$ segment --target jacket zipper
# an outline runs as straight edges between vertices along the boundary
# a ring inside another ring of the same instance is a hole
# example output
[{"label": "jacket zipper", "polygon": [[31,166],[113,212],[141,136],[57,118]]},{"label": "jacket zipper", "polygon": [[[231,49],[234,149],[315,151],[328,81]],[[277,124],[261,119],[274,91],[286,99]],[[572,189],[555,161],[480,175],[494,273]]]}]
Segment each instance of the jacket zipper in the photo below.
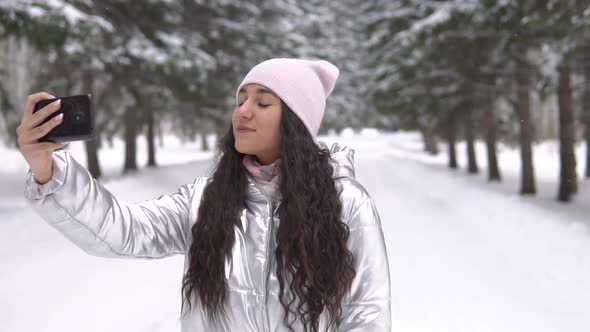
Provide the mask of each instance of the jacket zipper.
[{"label": "jacket zipper", "polygon": [[[269,232],[267,248],[267,258],[264,270],[265,277],[263,281],[263,300],[266,314],[265,330],[270,332],[270,320],[268,312],[267,301],[267,287],[270,274],[270,261],[271,257],[270,250],[272,246],[273,231],[274,217],[274,202],[266,195],[262,189],[255,180],[251,178],[252,181],[266,200],[270,207],[268,215],[269,215]],[[250,175],[247,176],[250,177]]]},{"label": "jacket zipper", "polygon": [[272,257],[273,255],[271,251],[272,247],[273,238],[274,232],[274,216],[273,218],[274,210],[274,203],[271,199],[270,203],[269,220],[269,236],[267,252],[268,254],[267,260],[266,277],[264,291],[264,299],[266,311],[267,329],[270,332],[270,319],[268,309],[268,294],[267,296],[269,290],[267,289],[270,276],[270,269]]}]

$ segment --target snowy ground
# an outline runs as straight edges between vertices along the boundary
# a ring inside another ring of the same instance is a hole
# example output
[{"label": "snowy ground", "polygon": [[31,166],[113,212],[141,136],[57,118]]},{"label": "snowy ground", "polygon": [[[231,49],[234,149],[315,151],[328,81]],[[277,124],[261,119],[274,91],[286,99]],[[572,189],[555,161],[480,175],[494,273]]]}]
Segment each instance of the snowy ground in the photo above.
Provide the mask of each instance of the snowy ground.
[{"label": "snowy ground", "polygon": [[[590,329],[590,180],[581,180],[579,193],[571,205],[556,203],[558,164],[556,144],[546,143],[534,148],[539,193],[535,198],[518,196],[518,151],[501,146],[499,159],[505,181],[500,184],[488,184],[485,179],[483,146],[477,145],[483,174],[469,176],[464,170],[463,145],[459,146],[459,160],[463,168],[457,172],[446,169],[446,155],[428,156],[422,153],[419,138],[414,132],[380,135],[367,131],[360,136],[346,132],[340,137],[321,137],[320,140],[348,145],[356,150],[357,177],[376,200],[387,242],[392,282],[392,313],[393,331],[423,332],[442,331],[456,332],[513,331],[583,332]],[[0,331],[179,331],[181,256],[153,261],[97,258],[86,255],[48,226],[27,208],[21,196],[26,166],[18,152],[0,149],[3,161],[0,168]],[[101,150],[101,160],[107,178],[103,183],[122,200],[133,201],[154,198],[193,180],[196,176],[209,173],[211,168],[211,153],[198,152],[198,143],[183,145],[168,137],[158,159],[163,166],[157,169],[145,169],[145,149],[140,139],[139,173],[124,177],[119,176],[122,163],[122,144],[118,141],[113,148]],[[69,148],[78,161],[85,163],[82,145],[75,141]],[[581,161],[582,147],[577,150]]]}]

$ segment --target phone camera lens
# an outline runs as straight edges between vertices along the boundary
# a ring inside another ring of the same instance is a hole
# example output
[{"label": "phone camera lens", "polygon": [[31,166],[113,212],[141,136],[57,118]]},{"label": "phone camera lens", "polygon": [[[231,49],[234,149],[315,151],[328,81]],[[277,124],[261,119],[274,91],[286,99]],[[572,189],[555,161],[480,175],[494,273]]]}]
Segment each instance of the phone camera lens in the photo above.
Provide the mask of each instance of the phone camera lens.
[{"label": "phone camera lens", "polygon": [[74,118],[75,122],[81,122],[85,120],[85,115],[84,113],[80,111],[76,111],[74,114]]}]

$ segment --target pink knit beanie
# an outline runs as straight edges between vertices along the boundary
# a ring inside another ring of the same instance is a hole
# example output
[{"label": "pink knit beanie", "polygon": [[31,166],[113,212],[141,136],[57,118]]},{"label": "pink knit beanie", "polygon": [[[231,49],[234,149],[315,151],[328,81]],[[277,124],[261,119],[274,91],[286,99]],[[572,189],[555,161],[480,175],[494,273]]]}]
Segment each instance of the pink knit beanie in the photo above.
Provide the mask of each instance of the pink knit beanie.
[{"label": "pink knit beanie", "polygon": [[238,100],[238,92],[245,84],[254,83],[262,85],[273,91],[302,121],[313,138],[317,136],[325,110],[326,99],[332,92],[340,71],[335,65],[323,60],[316,61],[299,59],[275,58],[261,62],[250,70],[236,90],[236,104]]}]

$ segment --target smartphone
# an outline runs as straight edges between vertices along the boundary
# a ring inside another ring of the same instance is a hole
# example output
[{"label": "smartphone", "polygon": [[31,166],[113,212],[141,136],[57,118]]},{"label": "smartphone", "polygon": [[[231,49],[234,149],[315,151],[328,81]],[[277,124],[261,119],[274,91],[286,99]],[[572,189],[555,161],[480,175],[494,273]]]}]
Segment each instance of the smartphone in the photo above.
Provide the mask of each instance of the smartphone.
[{"label": "smartphone", "polygon": [[58,99],[61,99],[61,108],[47,117],[43,122],[44,123],[51,120],[54,117],[60,114],[64,114],[62,122],[39,140],[39,142],[66,142],[83,140],[92,140],[95,136],[95,121],[94,116],[92,94],[83,94],[42,100],[35,105],[33,112],[34,113]]}]

